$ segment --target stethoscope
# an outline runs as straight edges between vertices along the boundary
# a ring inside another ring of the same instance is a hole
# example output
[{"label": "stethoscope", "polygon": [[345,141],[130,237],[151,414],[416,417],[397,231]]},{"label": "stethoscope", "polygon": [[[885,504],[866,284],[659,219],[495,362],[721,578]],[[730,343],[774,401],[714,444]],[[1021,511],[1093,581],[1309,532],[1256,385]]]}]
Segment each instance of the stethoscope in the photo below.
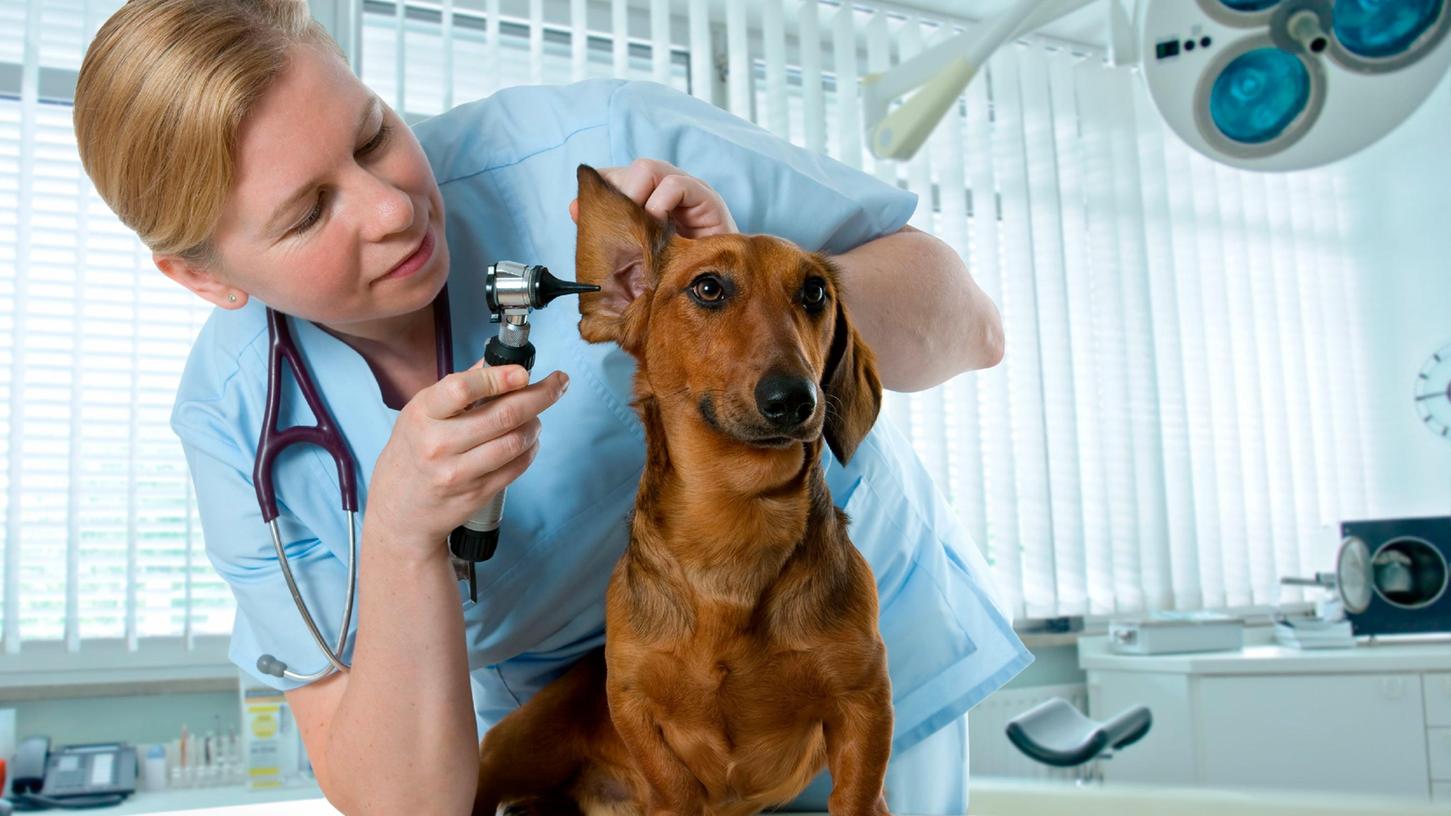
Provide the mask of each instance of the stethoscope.
[{"label": "stethoscope", "polygon": [[[308,374],[288,327],[286,316],[268,306],[269,358],[266,409],[252,476],[264,523],[268,525],[281,570],[297,609],[316,644],[329,663],[310,675],[290,671],[285,663],[270,654],[262,654],[257,661],[259,672],[307,684],[335,672],[346,672],[350,666],[342,660],[351,618],[357,583],[357,511],[356,464],[335,421],[326,408],[315,384]],[[280,533],[272,467],[279,454],[294,443],[319,445],[332,456],[338,471],[342,507],[348,516],[349,539],[348,560],[348,587],[335,645],[330,647],[313,618],[293,576]],[[316,425],[301,425],[279,430],[282,372],[284,363],[292,369],[293,376],[316,420]],[[453,371],[450,312],[446,284],[434,300],[437,371],[439,380]]]},{"label": "stethoscope", "polygon": [[[357,586],[357,498],[355,460],[306,369],[291,336],[285,316],[268,307],[267,314],[270,350],[265,414],[252,477],[264,522],[268,525],[281,570],[295,604],[311,636],[329,663],[310,675],[294,672],[270,653],[259,656],[256,666],[262,673],[307,684],[333,673],[348,671],[349,665],[342,660]],[[328,645],[295,581],[280,534],[272,468],[279,453],[293,443],[314,444],[328,451],[337,466],[342,506],[349,516],[348,586],[335,646]],[[599,291],[599,286],[559,280],[543,266],[501,261],[489,266],[484,276],[485,302],[492,322],[500,324],[499,333],[486,344],[484,362],[490,366],[516,364],[532,371],[536,351],[530,340],[530,311],[543,308],[559,296]],[[487,504],[452,532],[447,542],[458,574],[469,582],[469,599],[477,603],[476,563],[491,558],[498,543],[505,491],[500,489]],[[317,423],[279,430],[282,364],[290,365],[295,379]],[[451,317],[446,284],[434,300],[437,371],[439,380],[453,372]]]}]

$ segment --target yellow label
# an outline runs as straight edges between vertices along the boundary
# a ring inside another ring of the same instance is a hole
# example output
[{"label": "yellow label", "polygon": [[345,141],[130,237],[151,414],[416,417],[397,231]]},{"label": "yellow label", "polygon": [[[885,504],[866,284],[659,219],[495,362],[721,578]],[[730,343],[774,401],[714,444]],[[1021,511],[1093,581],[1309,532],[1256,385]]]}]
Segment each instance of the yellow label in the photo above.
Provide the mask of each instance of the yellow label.
[{"label": "yellow label", "polygon": [[265,739],[275,736],[278,730],[278,719],[273,713],[254,713],[251,720],[251,727],[253,735],[258,738]]}]

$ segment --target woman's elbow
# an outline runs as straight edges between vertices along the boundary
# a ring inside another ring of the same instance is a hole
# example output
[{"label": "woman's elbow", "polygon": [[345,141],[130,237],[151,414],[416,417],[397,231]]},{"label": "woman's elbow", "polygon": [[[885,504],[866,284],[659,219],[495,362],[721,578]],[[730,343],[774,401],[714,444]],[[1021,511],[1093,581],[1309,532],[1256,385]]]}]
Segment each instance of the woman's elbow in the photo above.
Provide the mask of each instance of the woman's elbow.
[{"label": "woman's elbow", "polygon": [[986,315],[974,329],[975,336],[969,345],[971,353],[966,370],[988,369],[997,366],[1002,360],[1005,353],[1005,338],[1001,319],[997,309],[989,301]]},{"label": "woman's elbow", "polygon": [[952,368],[950,376],[977,370],[992,368],[1001,362],[1005,353],[1004,329],[998,308],[978,289],[960,306],[957,318],[951,324],[956,330],[947,334],[951,339],[943,350]]},{"label": "woman's elbow", "polygon": [[937,258],[936,266],[947,276],[942,289],[955,295],[937,301],[949,309],[939,322],[940,326],[957,328],[944,334],[951,339],[952,351],[947,353],[955,369],[952,375],[974,370],[992,368],[1002,361],[1005,351],[1004,335],[1001,317],[995,304],[976,282],[963,261],[950,246],[938,239],[933,238],[932,242]]},{"label": "woman's elbow", "polygon": [[[365,767],[341,768],[339,764],[349,761],[337,752],[338,742],[328,739],[328,749],[322,762],[313,761],[314,773],[324,796],[335,809],[350,816],[358,815],[413,813],[432,813],[465,814],[471,812],[477,788],[477,754],[454,754],[441,762],[422,750],[407,757],[394,757],[392,767]],[[329,736],[352,740],[359,739],[358,735],[345,735],[334,729]],[[356,752],[348,751],[354,761],[358,759]],[[365,759],[378,760],[377,755]]]},{"label": "woman's elbow", "polygon": [[475,799],[477,779],[473,774],[446,778],[433,777],[403,784],[368,785],[372,789],[364,790],[365,785],[359,780],[346,789],[336,785],[320,786],[326,799],[338,811],[347,815],[366,814],[433,813],[466,814],[471,813]]}]

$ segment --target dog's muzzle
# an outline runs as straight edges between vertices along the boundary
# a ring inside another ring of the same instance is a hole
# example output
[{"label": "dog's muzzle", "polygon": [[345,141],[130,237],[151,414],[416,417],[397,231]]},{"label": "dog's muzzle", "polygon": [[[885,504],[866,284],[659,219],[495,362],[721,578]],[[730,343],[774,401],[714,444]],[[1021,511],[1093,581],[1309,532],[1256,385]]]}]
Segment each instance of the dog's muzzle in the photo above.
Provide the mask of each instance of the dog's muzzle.
[{"label": "dog's muzzle", "polygon": [[754,394],[758,411],[775,429],[785,431],[793,430],[806,422],[814,415],[817,404],[817,386],[812,380],[802,377],[778,375],[768,375],[760,380],[755,389]]}]

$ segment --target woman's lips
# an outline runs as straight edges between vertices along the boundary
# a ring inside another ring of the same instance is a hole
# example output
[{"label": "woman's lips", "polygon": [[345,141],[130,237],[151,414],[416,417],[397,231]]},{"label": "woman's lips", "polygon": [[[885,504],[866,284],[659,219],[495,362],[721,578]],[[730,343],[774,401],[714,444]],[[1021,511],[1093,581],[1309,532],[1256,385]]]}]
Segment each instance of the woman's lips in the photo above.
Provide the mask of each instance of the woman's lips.
[{"label": "woman's lips", "polygon": [[434,251],[434,234],[430,225],[426,230],[422,241],[418,249],[411,255],[406,258],[379,280],[388,280],[406,278],[414,273],[431,259]]}]

